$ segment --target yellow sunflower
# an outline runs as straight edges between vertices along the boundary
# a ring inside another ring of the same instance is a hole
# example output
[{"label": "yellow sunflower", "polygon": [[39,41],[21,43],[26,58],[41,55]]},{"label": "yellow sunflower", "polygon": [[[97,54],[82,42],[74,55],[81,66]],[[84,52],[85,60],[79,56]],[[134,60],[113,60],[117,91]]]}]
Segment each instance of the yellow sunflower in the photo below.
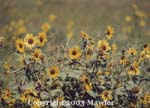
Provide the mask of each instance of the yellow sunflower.
[{"label": "yellow sunflower", "polygon": [[60,102],[64,100],[64,97],[63,96],[59,96],[58,98],[57,96],[57,100]]},{"label": "yellow sunflower", "polygon": [[125,19],[126,22],[128,23],[132,21],[132,17],[130,16],[126,16]]},{"label": "yellow sunflower", "polygon": [[143,98],[142,100],[141,98],[141,101],[144,105],[149,104],[150,104],[150,92],[146,92]]},{"label": "yellow sunflower", "polygon": [[50,14],[48,17],[50,22],[52,23],[55,22],[56,18],[57,17],[53,14]]},{"label": "yellow sunflower", "polygon": [[41,27],[42,31],[46,33],[51,29],[51,25],[49,23],[45,22],[46,23],[43,23]]},{"label": "yellow sunflower", "polygon": [[139,23],[139,26],[144,27],[146,26],[146,22],[143,20],[142,19]]},{"label": "yellow sunflower", "polygon": [[2,92],[2,98],[6,100],[10,98],[12,95],[11,91],[8,89],[4,89]]},{"label": "yellow sunflower", "polygon": [[127,51],[129,55],[133,55],[132,56],[137,54],[137,50],[134,48],[129,48]]},{"label": "yellow sunflower", "polygon": [[27,102],[28,100],[28,99],[25,95],[21,95],[20,98],[21,102]]},{"label": "yellow sunflower", "polygon": [[86,54],[87,55],[85,55],[87,60],[89,60],[91,57],[93,53],[94,45],[92,44],[90,44],[86,46],[86,51],[87,49]]},{"label": "yellow sunflower", "polygon": [[40,32],[37,37],[38,42],[37,40],[37,42],[39,46],[43,47],[47,41],[47,38],[46,33],[42,32]]},{"label": "yellow sunflower", "polygon": [[92,83],[85,83],[84,86],[86,91],[88,91],[92,90]]},{"label": "yellow sunflower", "polygon": [[139,75],[141,73],[139,69],[139,62],[138,61],[134,61],[130,67],[129,66],[128,73],[130,75]]},{"label": "yellow sunflower", "polygon": [[139,75],[141,73],[138,67],[132,66],[130,66],[127,73],[129,74],[127,75],[134,75],[132,76],[136,75]]},{"label": "yellow sunflower", "polygon": [[88,40],[90,37],[86,32],[82,31],[81,30],[80,35],[83,39]]},{"label": "yellow sunflower", "polygon": [[113,99],[112,95],[112,91],[110,90],[104,90],[100,95],[103,100],[112,100]]},{"label": "yellow sunflower", "polygon": [[57,78],[59,74],[59,68],[56,66],[54,66],[52,67],[47,70],[47,74],[52,78]]},{"label": "yellow sunflower", "polygon": [[89,83],[89,77],[86,75],[81,75],[80,78],[81,81],[87,83]]},{"label": "yellow sunflower", "polygon": [[149,44],[144,44],[143,47],[143,51],[148,51],[149,49]]},{"label": "yellow sunflower", "polygon": [[99,49],[99,50],[104,51],[109,51],[111,48],[109,44],[106,40],[99,40],[97,44]]},{"label": "yellow sunflower", "polygon": [[109,76],[111,73],[111,71],[109,70],[107,70],[103,73],[107,76]]},{"label": "yellow sunflower", "polygon": [[37,62],[40,61],[42,53],[40,49],[35,49],[33,53],[32,54],[33,59]]},{"label": "yellow sunflower", "polygon": [[27,34],[25,38],[24,39],[25,46],[30,49],[32,49],[34,46],[35,48],[35,46],[37,42],[36,43],[36,38],[31,34]]},{"label": "yellow sunflower", "polygon": [[105,32],[106,37],[109,39],[111,39],[113,37],[114,33],[114,28],[112,26],[108,26]]},{"label": "yellow sunflower", "polygon": [[17,39],[16,42],[16,48],[19,53],[24,53],[25,52],[24,41],[20,39]]},{"label": "yellow sunflower", "polygon": [[77,46],[76,47],[70,48],[68,52],[68,55],[70,59],[79,59],[80,58],[82,53],[81,52],[81,48]]},{"label": "yellow sunflower", "polygon": [[130,108],[137,108],[137,107],[136,103],[130,102],[129,105]]},{"label": "yellow sunflower", "polygon": [[124,56],[122,56],[120,60],[120,64],[126,65],[128,63],[128,59]]},{"label": "yellow sunflower", "polygon": [[33,96],[37,96],[37,93],[35,89],[28,89],[24,90],[24,91],[22,95],[26,96],[30,96],[32,93]]}]

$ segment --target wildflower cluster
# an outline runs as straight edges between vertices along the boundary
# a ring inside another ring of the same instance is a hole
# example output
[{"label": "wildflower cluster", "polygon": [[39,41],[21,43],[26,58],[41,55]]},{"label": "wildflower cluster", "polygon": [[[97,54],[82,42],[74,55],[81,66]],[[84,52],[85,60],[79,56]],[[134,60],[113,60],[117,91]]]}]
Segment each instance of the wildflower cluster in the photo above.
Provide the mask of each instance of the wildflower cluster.
[{"label": "wildflower cluster", "polygon": [[[80,32],[80,36],[81,44],[72,46],[68,44],[71,40],[73,29],[73,22],[70,22],[67,28],[67,44],[65,45],[62,44],[58,45],[56,50],[52,52],[48,50],[45,50],[48,43],[50,43],[48,36],[49,31],[50,27],[46,22],[41,26],[42,32],[38,33],[35,35],[31,33],[26,34],[24,38],[20,38],[16,39],[16,52],[13,53],[8,60],[4,62],[4,65],[1,71],[3,73],[2,76],[6,79],[0,80],[0,102],[0,106],[6,108],[10,107],[13,108],[41,108],[42,106],[38,104],[27,104],[30,102],[35,102],[51,100],[66,101],[75,101],[82,100],[85,102],[84,106],[79,105],[75,104],[68,107],[71,108],[126,108],[124,107],[133,108],[145,108],[150,106],[150,92],[147,88],[149,87],[150,71],[150,45],[147,43],[137,48],[130,47],[121,51],[113,42],[112,38],[114,37],[115,31],[111,25],[107,27],[103,34],[106,35],[102,38],[96,39],[83,31]],[[89,99],[94,102],[98,101],[102,102],[105,101],[109,102],[113,102],[113,105],[99,104],[88,104]],[[59,105],[59,104],[55,107],[60,108],[67,108],[67,105]],[[48,17],[51,19],[51,23],[57,18],[52,15]],[[54,108],[49,104],[43,106],[46,108]]]}]

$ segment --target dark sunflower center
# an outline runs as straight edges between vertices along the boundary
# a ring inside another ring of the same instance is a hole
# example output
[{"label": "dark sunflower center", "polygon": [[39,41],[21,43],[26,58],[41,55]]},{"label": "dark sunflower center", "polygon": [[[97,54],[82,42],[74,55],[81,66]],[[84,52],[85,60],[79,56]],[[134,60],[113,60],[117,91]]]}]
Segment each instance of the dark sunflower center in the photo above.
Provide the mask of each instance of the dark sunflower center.
[{"label": "dark sunflower center", "polygon": [[103,49],[101,50],[106,50],[106,46],[104,45],[103,44],[101,48]]},{"label": "dark sunflower center", "polygon": [[90,51],[89,49],[87,52],[87,55],[91,55],[92,53],[91,49]]},{"label": "dark sunflower center", "polygon": [[146,44],[145,43],[144,48],[147,48],[149,46]]},{"label": "dark sunflower center", "polygon": [[131,51],[131,55],[134,55],[133,51],[132,53]]},{"label": "dark sunflower center", "polygon": [[50,74],[55,74],[55,70],[53,68],[50,72]]},{"label": "dark sunflower center", "polygon": [[104,96],[107,97],[108,97],[108,92],[104,93]]},{"label": "dark sunflower center", "polygon": [[135,69],[132,65],[130,68],[131,71],[135,71]]},{"label": "dark sunflower center", "polygon": [[20,43],[19,46],[21,48],[24,46]]},{"label": "dark sunflower center", "polygon": [[5,95],[10,96],[10,93],[9,92]]},{"label": "dark sunflower center", "polygon": [[85,82],[88,83],[90,81],[87,79],[85,79]]},{"label": "dark sunflower center", "polygon": [[123,56],[122,55],[121,60],[124,60],[126,58]]},{"label": "dark sunflower center", "polygon": [[108,35],[110,35],[110,31],[108,29],[107,34]]},{"label": "dark sunflower center", "polygon": [[29,44],[33,44],[34,42],[34,40],[33,39],[29,39],[28,42]]},{"label": "dark sunflower center", "polygon": [[74,51],[73,50],[72,55],[76,55],[77,53],[78,52]]},{"label": "dark sunflower center", "polygon": [[37,59],[39,57],[38,53],[35,53],[34,55]]},{"label": "dark sunflower center", "polygon": [[43,42],[44,39],[41,37],[39,38],[40,42]]}]

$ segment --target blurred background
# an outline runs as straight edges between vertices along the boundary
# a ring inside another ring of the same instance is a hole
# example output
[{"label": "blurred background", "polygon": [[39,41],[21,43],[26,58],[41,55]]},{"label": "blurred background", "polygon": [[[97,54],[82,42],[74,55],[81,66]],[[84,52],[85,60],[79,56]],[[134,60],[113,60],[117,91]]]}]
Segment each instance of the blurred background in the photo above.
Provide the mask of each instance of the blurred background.
[{"label": "blurred background", "polygon": [[[54,40],[56,44],[61,42],[65,44],[66,36],[66,29],[67,25],[71,23],[73,25],[72,29],[73,33],[73,42],[78,42],[78,38],[80,34],[80,31],[84,31],[93,37],[100,38],[104,36],[103,32],[104,32],[106,27],[109,25],[113,26],[115,29],[115,37],[113,41],[122,46],[133,44],[141,44],[150,41],[150,0],[0,0],[0,33],[1,41],[3,41],[5,49],[0,49],[0,54],[4,54],[14,46],[14,42],[17,38],[25,36],[26,33],[37,33],[41,31],[41,25],[48,22],[52,27],[51,31],[56,33]],[[55,17],[55,22],[49,23],[49,19],[51,15]]]}]

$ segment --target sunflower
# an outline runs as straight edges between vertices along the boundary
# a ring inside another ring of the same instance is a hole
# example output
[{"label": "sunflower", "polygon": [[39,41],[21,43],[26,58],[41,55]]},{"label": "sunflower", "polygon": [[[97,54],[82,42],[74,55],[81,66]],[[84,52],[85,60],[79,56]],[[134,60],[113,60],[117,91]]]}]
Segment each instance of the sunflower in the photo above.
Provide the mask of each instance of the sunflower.
[{"label": "sunflower", "polygon": [[136,103],[130,102],[129,103],[129,107],[132,108],[137,108],[137,107]]},{"label": "sunflower", "polygon": [[108,26],[105,32],[106,37],[109,39],[111,39],[113,37],[114,33],[114,28],[112,26]]},{"label": "sunflower", "polygon": [[148,51],[149,49],[149,44],[144,44],[143,47],[143,51]]},{"label": "sunflower", "polygon": [[20,101],[23,102],[27,102],[28,100],[26,96],[25,95],[21,95],[20,97]]},{"label": "sunflower", "polygon": [[[31,96],[28,98],[32,100],[32,102],[40,102],[40,99],[37,97],[31,97]],[[40,108],[42,107],[37,104],[33,104],[32,106],[31,104],[31,108]]]},{"label": "sunflower", "polygon": [[81,54],[81,50],[80,47],[76,46],[77,47],[70,48],[68,52],[68,55],[70,59],[79,59],[80,58],[82,53]]},{"label": "sunflower", "polygon": [[57,78],[59,74],[59,68],[56,66],[54,66],[52,67],[47,70],[47,74],[52,78]]},{"label": "sunflower", "polygon": [[129,55],[133,55],[132,56],[137,54],[137,50],[134,48],[129,48],[127,51]]},{"label": "sunflower", "polygon": [[127,73],[129,74],[127,75],[134,75],[132,76],[136,75],[139,75],[140,73],[140,72],[139,68],[132,65],[133,66],[130,66]]},{"label": "sunflower", "polygon": [[110,90],[104,90],[100,95],[103,100],[112,100],[113,96],[112,98],[112,91]]},{"label": "sunflower", "polygon": [[27,34],[25,38],[24,39],[25,46],[30,49],[33,49],[31,48],[35,47],[36,43],[36,38],[31,34]]},{"label": "sunflower", "polygon": [[146,58],[150,59],[150,47],[149,50],[146,55]]},{"label": "sunflower", "polygon": [[88,91],[92,90],[92,83],[85,83],[84,86],[86,91]]},{"label": "sunflower", "polygon": [[27,96],[34,95],[32,96],[37,96],[37,91],[36,93],[35,89],[28,89],[24,90],[24,91],[22,95]]},{"label": "sunflower", "polygon": [[134,61],[132,64],[132,66],[137,67],[139,66],[139,62],[138,61]]},{"label": "sunflower", "polygon": [[46,33],[42,32],[40,32],[37,37],[38,42],[37,40],[37,42],[39,46],[43,47],[47,41],[47,38]]},{"label": "sunflower", "polygon": [[103,73],[107,76],[109,76],[111,73],[111,71],[109,70],[107,70]]},{"label": "sunflower", "polygon": [[139,75],[140,73],[139,66],[139,62],[138,61],[134,61],[130,67],[129,66],[128,73],[130,75]]},{"label": "sunflower", "polygon": [[81,75],[80,79],[82,82],[89,83],[89,77],[86,75]]},{"label": "sunflower", "polygon": [[93,54],[94,45],[92,44],[90,44],[86,46],[86,51],[85,55],[87,60],[89,60],[90,59],[92,54]]},{"label": "sunflower", "polygon": [[42,53],[40,49],[35,49],[33,53],[32,54],[33,59],[37,62],[40,61],[40,56],[41,58]]},{"label": "sunflower", "polygon": [[130,16],[126,16],[125,19],[126,22],[128,23],[132,21],[132,17]]},{"label": "sunflower", "polygon": [[25,52],[24,41],[20,39],[17,39],[16,42],[16,48],[19,53],[24,53]]},{"label": "sunflower", "polygon": [[46,33],[51,29],[51,25],[49,23],[45,22],[46,23],[43,23],[41,27],[42,31]]},{"label": "sunflower", "polygon": [[139,61],[142,61],[146,58],[148,58],[149,60],[150,56],[150,48],[148,44],[145,44],[143,47],[142,51],[140,52],[140,56]]},{"label": "sunflower", "polygon": [[142,19],[139,23],[139,26],[144,27],[146,26],[146,22],[143,20]]},{"label": "sunflower", "polygon": [[48,17],[50,22],[52,23],[55,22],[56,18],[57,17],[53,14],[50,14]]},{"label": "sunflower", "polygon": [[64,97],[63,96],[59,96],[58,98],[57,96],[57,100],[60,102],[64,100]]},{"label": "sunflower", "polygon": [[89,40],[90,37],[86,32],[82,31],[81,30],[80,35],[81,37],[86,40]]},{"label": "sunflower", "polygon": [[5,89],[1,92],[4,92],[2,94],[2,98],[6,100],[10,98],[12,95],[11,91],[9,89]]},{"label": "sunflower", "polygon": [[105,80],[101,78],[96,79],[99,81],[101,85],[104,85],[105,84]]},{"label": "sunflower", "polygon": [[11,100],[8,101],[10,102],[8,102],[10,107],[12,108],[14,105],[16,101],[16,98],[12,97],[11,96]]},{"label": "sunflower", "polygon": [[144,96],[141,100],[141,101],[144,105],[149,104],[150,104],[150,92],[147,92],[147,94],[146,92]]},{"label": "sunflower", "polygon": [[128,59],[124,56],[123,55],[120,59],[120,64],[126,65],[128,63]]},{"label": "sunflower", "polygon": [[109,51],[111,48],[109,44],[106,40],[99,40],[97,44],[100,51]]},{"label": "sunflower", "polygon": [[141,51],[140,54],[140,55],[138,59],[138,63],[140,63],[145,59],[146,55],[145,56],[145,51]]}]

